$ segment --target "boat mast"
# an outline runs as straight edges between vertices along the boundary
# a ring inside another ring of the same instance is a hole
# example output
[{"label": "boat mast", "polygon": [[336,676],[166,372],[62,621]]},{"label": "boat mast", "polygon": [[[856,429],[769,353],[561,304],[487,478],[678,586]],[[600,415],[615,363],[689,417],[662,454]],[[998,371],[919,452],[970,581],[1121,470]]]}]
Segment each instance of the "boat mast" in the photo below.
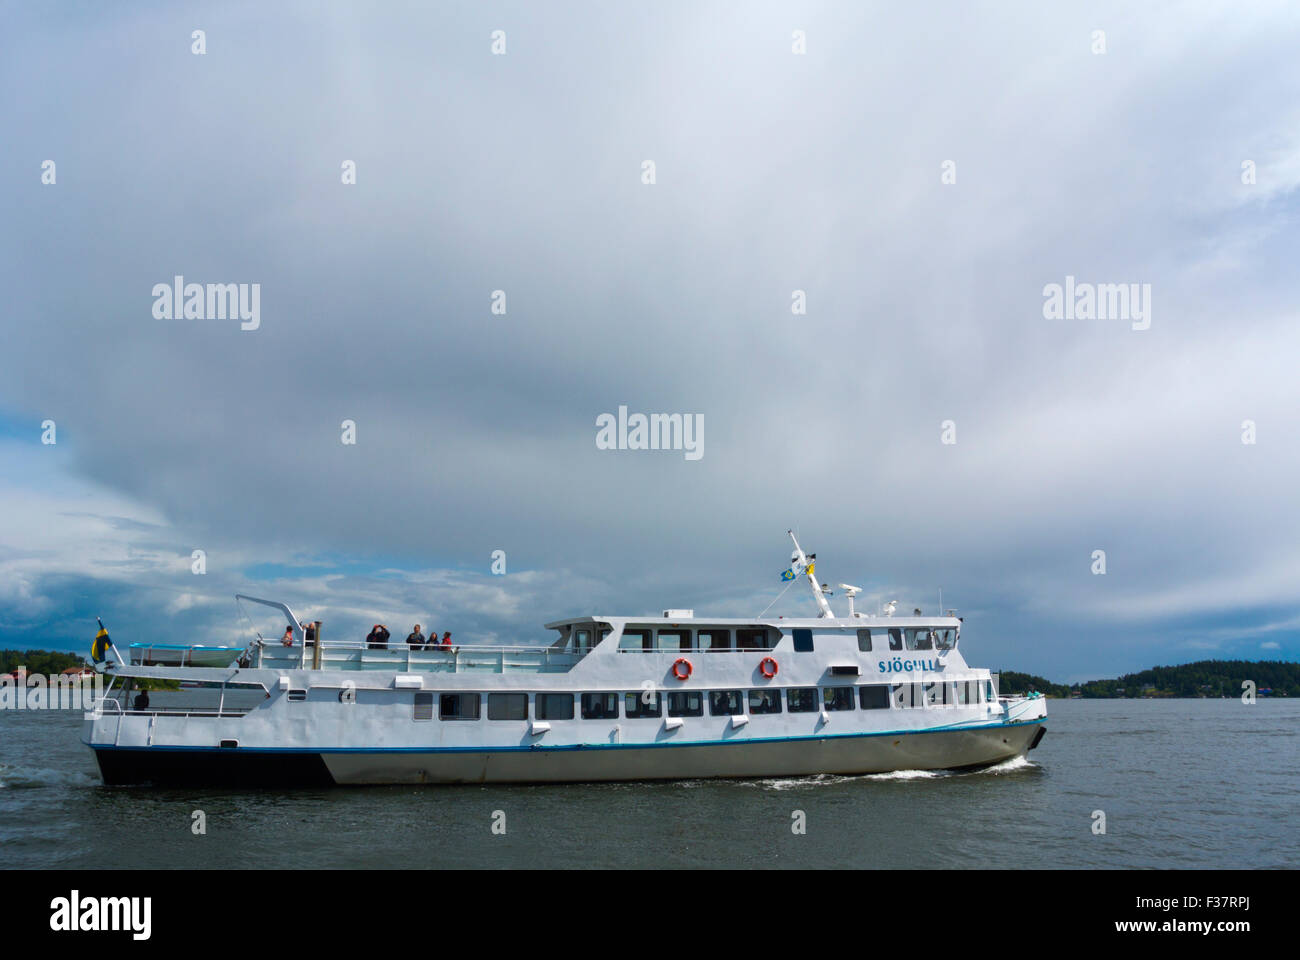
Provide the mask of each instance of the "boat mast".
[{"label": "boat mast", "polygon": [[834,615],[825,597],[824,593],[814,577],[814,569],[809,563],[792,530],[787,530],[794,544],[795,554],[792,558],[792,564],[796,564],[799,569],[807,578],[815,599],[821,612],[818,616],[833,619]]}]

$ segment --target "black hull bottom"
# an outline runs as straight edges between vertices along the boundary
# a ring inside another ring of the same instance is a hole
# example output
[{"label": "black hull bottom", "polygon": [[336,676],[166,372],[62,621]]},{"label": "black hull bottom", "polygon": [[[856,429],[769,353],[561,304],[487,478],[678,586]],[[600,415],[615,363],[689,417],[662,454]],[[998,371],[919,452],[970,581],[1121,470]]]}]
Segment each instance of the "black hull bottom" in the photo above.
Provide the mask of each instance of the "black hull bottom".
[{"label": "black hull bottom", "polygon": [[198,751],[118,748],[95,750],[96,757],[103,780],[108,785],[211,786],[333,786],[335,781],[319,753],[270,753],[242,752],[238,749]]}]

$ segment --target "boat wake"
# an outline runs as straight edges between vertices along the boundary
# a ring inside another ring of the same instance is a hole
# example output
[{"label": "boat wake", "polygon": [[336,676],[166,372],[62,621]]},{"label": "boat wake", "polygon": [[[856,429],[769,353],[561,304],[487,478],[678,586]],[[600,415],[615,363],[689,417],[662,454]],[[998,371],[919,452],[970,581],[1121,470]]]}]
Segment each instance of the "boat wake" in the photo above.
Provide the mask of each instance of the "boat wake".
[{"label": "boat wake", "polygon": [[29,789],[55,786],[94,787],[100,784],[99,779],[87,772],[40,768],[23,769],[0,763],[0,790],[11,789]]},{"label": "boat wake", "polygon": [[961,777],[997,776],[1029,770],[1038,770],[1038,765],[1024,756],[1018,756],[997,764],[975,770],[930,770],[908,769],[872,774],[850,775],[819,775],[790,778],[773,778],[745,781],[739,785],[779,791],[809,787],[831,786],[858,781],[890,782],[939,780]]}]

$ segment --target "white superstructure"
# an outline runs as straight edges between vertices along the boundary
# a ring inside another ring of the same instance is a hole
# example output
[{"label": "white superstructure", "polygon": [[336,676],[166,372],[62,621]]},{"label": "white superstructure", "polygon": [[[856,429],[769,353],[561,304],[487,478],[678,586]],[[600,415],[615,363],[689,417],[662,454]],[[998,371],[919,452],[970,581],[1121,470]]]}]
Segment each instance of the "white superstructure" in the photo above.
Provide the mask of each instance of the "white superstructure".
[{"label": "white superstructure", "polygon": [[[110,691],[85,718],[84,735],[107,783],[285,783],[532,782],[788,776],[978,767],[1023,755],[1042,738],[1046,713],[1043,697],[999,697],[990,671],[969,667],[959,649],[961,619],[951,616],[835,616],[815,575],[815,562],[796,545],[790,574],[807,579],[823,615],[813,618],[698,618],[690,610],[666,610],[663,617],[583,616],[546,624],[558,636],[549,646],[461,645],[451,649],[413,648],[391,639],[386,648],[329,639],[318,623],[316,641],[309,643],[291,610],[280,602],[243,598],[281,611],[294,631],[291,646],[259,637],[226,666],[201,666],[202,658],[154,660],[142,652],[110,666]],[[140,677],[200,683],[209,700],[202,708],[137,704],[130,691]]]}]

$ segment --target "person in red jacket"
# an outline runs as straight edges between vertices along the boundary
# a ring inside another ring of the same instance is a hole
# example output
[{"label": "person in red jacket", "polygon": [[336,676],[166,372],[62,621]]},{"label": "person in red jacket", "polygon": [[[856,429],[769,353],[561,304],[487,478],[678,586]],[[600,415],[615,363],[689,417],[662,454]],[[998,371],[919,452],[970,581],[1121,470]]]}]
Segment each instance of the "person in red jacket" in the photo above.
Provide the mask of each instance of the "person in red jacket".
[{"label": "person in red jacket", "polygon": [[451,635],[449,631],[443,633],[442,639],[439,645],[441,649],[447,650],[451,650],[451,641],[450,639]]}]

